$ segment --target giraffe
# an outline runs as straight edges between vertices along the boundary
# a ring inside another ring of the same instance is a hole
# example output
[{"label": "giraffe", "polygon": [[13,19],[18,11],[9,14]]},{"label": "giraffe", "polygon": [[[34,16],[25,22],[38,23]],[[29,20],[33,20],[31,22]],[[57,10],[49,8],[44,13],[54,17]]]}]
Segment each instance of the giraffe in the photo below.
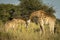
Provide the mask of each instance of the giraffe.
[{"label": "giraffe", "polygon": [[38,25],[40,25],[42,29],[41,29],[45,34],[45,29],[44,31],[45,27],[44,29],[44,24],[49,24],[50,32],[54,34],[54,27],[56,20],[56,18],[53,14],[52,16],[48,15],[45,11],[41,10],[37,10],[39,11],[32,12],[30,16],[30,19],[27,21],[31,21],[27,23],[29,24],[30,23],[33,18],[33,17],[37,17],[38,19],[39,20],[35,19],[38,21]]},{"label": "giraffe", "polygon": [[22,19],[12,19],[12,20],[5,23],[5,31],[9,31],[7,30],[11,29],[15,30],[18,26],[18,25],[22,26],[23,24],[26,28],[26,22]]}]

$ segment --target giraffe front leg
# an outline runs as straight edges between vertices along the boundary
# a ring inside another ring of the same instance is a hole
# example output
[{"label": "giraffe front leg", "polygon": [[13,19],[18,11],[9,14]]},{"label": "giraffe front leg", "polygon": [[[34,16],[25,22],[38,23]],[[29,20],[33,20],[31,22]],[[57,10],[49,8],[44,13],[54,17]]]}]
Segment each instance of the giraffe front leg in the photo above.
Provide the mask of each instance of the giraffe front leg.
[{"label": "giraffe front leg", "polygon": [[45,33],[45,29],[43,19],[40,24],[42,25],[40,26],[43,33],[44,35]]}]

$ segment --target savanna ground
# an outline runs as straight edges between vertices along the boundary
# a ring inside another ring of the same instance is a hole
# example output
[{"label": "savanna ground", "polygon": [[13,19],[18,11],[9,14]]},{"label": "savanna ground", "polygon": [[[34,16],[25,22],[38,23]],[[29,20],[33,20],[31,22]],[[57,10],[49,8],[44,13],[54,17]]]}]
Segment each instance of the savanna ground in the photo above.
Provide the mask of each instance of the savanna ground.
[{"label": "savanna ground", "polygon": [[46,24],[45,27],[46,31],[45,29],[46,32],[44,36],[41,31],[39,26],[34,23],[31,22],[29,25],[29,27],[27,28],[22,24],[18,24],[18,26],[13,29],[14,28],[9,28],[9,30],[8,27],[10,26],[7,26],[6,30],[7,28],[8,30],[8,31],[5,30],[4,27],[5,29],[4,24],[2,22],[1,20],[0,23],[0,40],[60,40],[60,21],[57,21],[56,25],[54,26],[56,27],[55,30],[56,28],[55,33],[54,35],[50,34],[49,29],[49,28]]}]

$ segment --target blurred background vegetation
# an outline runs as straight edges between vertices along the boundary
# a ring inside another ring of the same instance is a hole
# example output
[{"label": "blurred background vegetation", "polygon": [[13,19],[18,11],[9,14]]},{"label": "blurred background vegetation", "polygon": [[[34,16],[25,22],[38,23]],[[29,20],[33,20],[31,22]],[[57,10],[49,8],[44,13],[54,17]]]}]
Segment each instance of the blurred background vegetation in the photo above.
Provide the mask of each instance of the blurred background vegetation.
[{"label": "blurred background vegetation", "polygon": [[[49,14],[50,15],[54,15],[55,11],[52,6],[49,6],[43,3],[42,0],[19,0],[20,2],[20,4],[19,5],[5,4],[0,4],[0,40],[60,40],[59,36],[60,38],[60,19],[57,19],[56,17],[56,23],[55,28],[56,26],[55,30],[56,28],[56,33],[53,35],[47,34],[50,32],[45,33],[48,35],[44,35],[42,36],[40,35],[41,33],[38,26],[34,23],[32,23],[30,24],[28,29],[25,28],[24,25],[20,25],[19,23],[17,29],[13,30],[14,29],[9,29],[7,33],[4,28],[6,27],[4,26],[6,22],[7,22],[15,18],[21,18],[21,17],[25,19],[23,20],[28,20],[31,13],[38,10],[43,10]],[[9,27],[8,25],[7,27]],[[16,25],[17,25],[17,24],[16,23]],[[47,29],[48,31],[48,28]]]}]

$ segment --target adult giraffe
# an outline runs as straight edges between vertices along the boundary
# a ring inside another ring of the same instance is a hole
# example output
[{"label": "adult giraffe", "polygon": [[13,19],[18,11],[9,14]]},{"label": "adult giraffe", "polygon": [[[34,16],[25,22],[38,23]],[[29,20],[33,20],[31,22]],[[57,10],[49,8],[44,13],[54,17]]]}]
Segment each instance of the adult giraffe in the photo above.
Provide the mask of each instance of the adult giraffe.
[{"label": "adult giraffe", "polygon": [[31,12],[30,19],[28,21],[28,25],[32,19],[35,19],[32,17],[37,17],[38,19],[39,20],[36,19],[41,28],[41,29],[45,34],[45,31],[44,24],[48,24],[49,28],[50,28],[50,32],[54,34],[54,28],[56,20],[56,17],[53,15],[48,15],[45,11],[41,10],[37,10],[39,11],[36,11],[32,13]]}]

